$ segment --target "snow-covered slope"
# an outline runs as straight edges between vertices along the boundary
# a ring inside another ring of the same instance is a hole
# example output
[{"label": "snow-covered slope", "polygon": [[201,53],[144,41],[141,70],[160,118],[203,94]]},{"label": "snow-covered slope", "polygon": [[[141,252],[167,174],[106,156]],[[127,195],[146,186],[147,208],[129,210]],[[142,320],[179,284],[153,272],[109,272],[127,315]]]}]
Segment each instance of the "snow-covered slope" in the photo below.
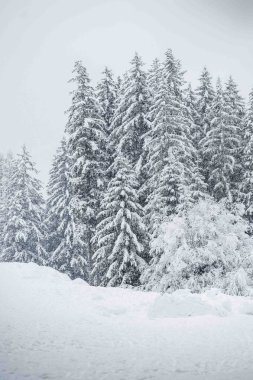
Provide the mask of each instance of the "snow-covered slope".
[{"label": "snow-covered slope", "polygon": [[178,380],[204,379],[209,380],[252,380],[253,374],[253,301],[242,297],[231,297],[217,294],[213,291],[201,296],[192,295],[185,291],[179,291],[171,295],[163,295],[113,288],[93,288],[79,280],[72,281],[65,276],[49,268],[39,267],[34,264],[0,263],[0,380],[37,380],[41,379],[70,380]]}]

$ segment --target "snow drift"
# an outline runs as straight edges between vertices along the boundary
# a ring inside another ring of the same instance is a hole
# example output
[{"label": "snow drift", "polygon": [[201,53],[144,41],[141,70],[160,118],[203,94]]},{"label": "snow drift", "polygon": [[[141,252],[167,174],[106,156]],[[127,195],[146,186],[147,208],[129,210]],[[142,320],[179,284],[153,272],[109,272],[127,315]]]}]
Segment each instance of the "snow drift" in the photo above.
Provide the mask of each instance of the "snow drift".
[{"label": "snow drift", "polygon": [[67,380],[112,380],[127,379],[134,380],[149,379],[166,380],[171,379],[190,380],[194,379],[221,380],[251,379],[253,372],[253,299],[225,295],[216,290],[197,295],[185,290],[180,290],[171,294],[162,294],[117,288],[97,288],[89,286],[82,280],[71,281],[68,277],[50,268],[38,266],[34,264],[8,263],[0,263],[0,380],[38,380],[42,379]]},{"label": "snow drift", "polygon": [[157,297],[150,307],[149,312],[149,316],[152,318],[168,318],[185,317],[209,315],[222,316],[222,317],[234,314],[244,314],[253,315],[253,301],[244,297],[229,296],[222,293],[218,290],[213,289],[201,294],[192,294],[187,288],[182,290],[178,290],[171,294],[165,293],[162,295]]}]

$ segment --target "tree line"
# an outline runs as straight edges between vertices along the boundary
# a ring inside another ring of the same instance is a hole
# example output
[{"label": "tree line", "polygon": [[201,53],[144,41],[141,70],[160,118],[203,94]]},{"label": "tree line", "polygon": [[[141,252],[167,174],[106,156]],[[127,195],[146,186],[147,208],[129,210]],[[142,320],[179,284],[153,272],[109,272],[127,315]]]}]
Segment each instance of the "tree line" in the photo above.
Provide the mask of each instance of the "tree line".
[{"label": "tree line", "polygon": [[[208,216],[201,212],[205,209],[207,213],[215,209],[216,213],[213,220],[219,220],[217,215],[223,215],[224,223],[230,223],[233,233],[235,224],[242,226],[239,235],[251,240],[253,212],[253,89],[246,104],[240,93],[238,87],[231,76],[223,85],[219,79],[214,89],[210,73],[204,67],[195,90],[185,80],[181,63],[168,48],[161,63],[157,58],[146,71],[142,59],[136,52],[128,70],[122,77],[115,78],[111,70],[105,67],[101,81],[93,88],[87,71],[80,60],[75,63],[72,80],[73,88],[71,105],[67,111],[68,119],[63,138],[53,160],[47,190],[47,199],[43,199],[40,185],[35,167],[26,148],[17,157],[9,156],[0,158],[0,228],[1,261],[35,262],[42,265],[48,265],[75,278],[79,277],[94,285],[111,286],[143,286],[149,289],[161,281],[163,272],[171,280],[177,271],[171,269],[180,267],[174,259],[179,255],[170,246],[170,256],[165,267],[160,264],[165,246],[157,243],[161,237],[161,225],[181,217],[188,223],[188,233],[197,217],[196,210],[207,220]],[[196,270],[197,256],[191,270],[199,278],[213,269],[205,263]],[[195,231],[193,235],[196,240],[193,251],[197,253],[201,238]],[[192,261],[193,253],[189,247],[183,259]],[[216,257],[215,264],[221,275],[223,266]],[[222,255],[232,256],[229,250]],[[202,202],[209,202],[209,208]],[[243,264],[238,262],[237,269]],[[167,287],[173,287],[169,281]]]}]

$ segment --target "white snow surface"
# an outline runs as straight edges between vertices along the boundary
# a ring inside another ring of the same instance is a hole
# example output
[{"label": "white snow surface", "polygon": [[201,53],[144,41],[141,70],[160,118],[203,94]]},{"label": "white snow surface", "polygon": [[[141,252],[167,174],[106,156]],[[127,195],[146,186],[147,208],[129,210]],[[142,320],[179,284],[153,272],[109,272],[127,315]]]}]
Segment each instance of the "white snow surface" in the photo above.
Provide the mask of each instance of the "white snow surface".
[{"label": "white snow surface", "polygon": [[253,373],[253,300],[249,298],[227,296],[214,289],[202,295],[191,294],[188,290],[180,290],[172,294],[160,294],[152,292],[144,292],[128,289],[91,287],[81,280],[72,281],[66,276],[50,268],[38,266],[34,264],[8,263],[0,263],[0,380],[37,380],[41,379],[72,380],[197,380],[252,380]]}]

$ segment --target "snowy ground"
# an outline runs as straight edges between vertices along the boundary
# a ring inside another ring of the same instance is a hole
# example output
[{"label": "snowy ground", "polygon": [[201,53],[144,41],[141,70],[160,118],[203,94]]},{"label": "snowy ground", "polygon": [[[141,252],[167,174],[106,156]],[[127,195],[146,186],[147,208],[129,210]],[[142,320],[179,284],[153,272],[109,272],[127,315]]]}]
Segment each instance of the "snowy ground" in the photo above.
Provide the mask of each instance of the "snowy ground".
[{"label": "snowy ground", "polygon": [[230,297],[212,292],[202,296],[192,295],[182,291],[170,296],[119,289],[90,287],[80,280],[72,281],[65,276],[51,269],[37,266],[33,264],[0,263],[0,380],[36,380],[40,379],[75,380],[146,380],[150,379],[161,380],[211,380],[252,380],[253,373],[253,300],[237,297]]}]

